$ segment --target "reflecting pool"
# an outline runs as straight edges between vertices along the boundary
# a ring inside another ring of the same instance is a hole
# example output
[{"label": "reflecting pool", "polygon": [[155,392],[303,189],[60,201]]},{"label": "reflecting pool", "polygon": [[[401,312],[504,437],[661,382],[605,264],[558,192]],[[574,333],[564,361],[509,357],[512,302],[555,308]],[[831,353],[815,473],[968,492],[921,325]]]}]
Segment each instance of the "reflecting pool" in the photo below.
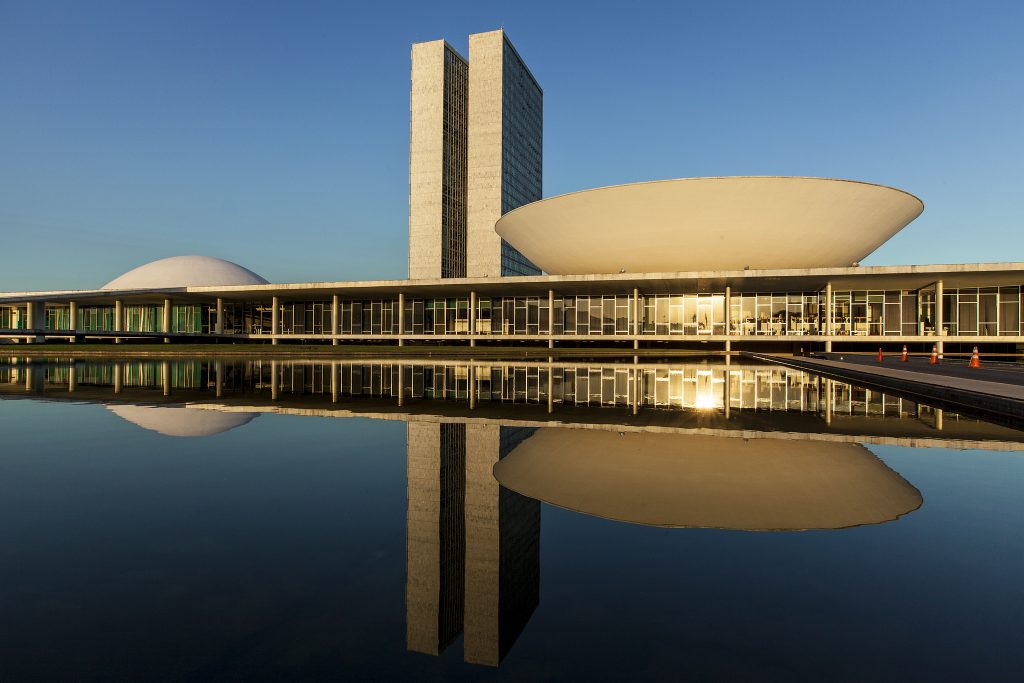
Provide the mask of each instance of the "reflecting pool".
[{"label": "reflecting pool", "polygon": [[6,357],[0,367],[0,680],[441,679],[628,679],[943,680],[1018,678],[1024,663],[1017,636],[1024,624],[1024,432],[790,369],[713,361],[656,364],[491,362],[377,359],[354,361],[217,360],[29,361]]}]

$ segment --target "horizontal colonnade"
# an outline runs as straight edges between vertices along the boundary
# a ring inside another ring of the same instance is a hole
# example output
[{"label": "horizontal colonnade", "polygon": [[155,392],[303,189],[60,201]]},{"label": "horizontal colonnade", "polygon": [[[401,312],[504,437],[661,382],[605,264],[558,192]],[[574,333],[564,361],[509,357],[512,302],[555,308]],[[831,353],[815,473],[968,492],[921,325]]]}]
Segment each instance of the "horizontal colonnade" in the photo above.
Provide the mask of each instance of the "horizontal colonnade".
[{"label": "horizontal colonnade", "polygon": [[664,342],[682,340],[716,342],[749,341],[819,341],[830,347],[832,341],[914,341],[938,343],[966,336],[976,341],[1020,343],[1024,334],[1022,286],[990,286],[944,288],[941,281],[920,290],[840,290],[772,292],[721,292],[678,294],[646,293],[638,290],[600,294],[563,294],[550,289],[545,296],[482,296],[471,290],[452,297],[415,297],[403,295],[370,299],[326,298],[215,299],[204,301],[191,293],[186,301],[139,297],[76,301],[50,301],[0,305],[0,333],[9,338],[38,341],[46,337],[161,337],[165,338],[213,337],[277,343],[283,340],[331,342],[372,341],[468,341],[527,341],[553,344],[560,341]]}]

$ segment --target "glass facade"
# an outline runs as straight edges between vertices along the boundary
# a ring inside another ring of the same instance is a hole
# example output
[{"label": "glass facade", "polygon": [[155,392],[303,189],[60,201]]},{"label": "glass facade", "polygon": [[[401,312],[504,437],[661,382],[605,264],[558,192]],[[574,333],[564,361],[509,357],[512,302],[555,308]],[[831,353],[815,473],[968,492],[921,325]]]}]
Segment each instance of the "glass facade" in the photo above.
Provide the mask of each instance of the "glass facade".
[{"label": "glass facade", "polygon": [[731,334],[742,335],[766,336],[823,334],[820,322],[824,318],[823,301],[818,292],[764,292],[733,294],[730,301],[731,313]]},{"label": "glass facade", "polygon": [[467,207],[466,203],[468,128],[468,63],[446,44],[444,50],[443,147],[441,234],[441,278],[465,277],[467,264]]},{"label": "glass facade", "polygon": [[[508,39],[504,37],[502,65],[502,162],[501,213],[504,214],[518,207],[541,199],[543,191],[543,92],[525,64]],[[541,271],[521,253],[505,241],[501,239],[501,276],[538,275]]]},{"label": "glass facade", "polygon": [[17,330],[26,328],[26,317],[27,319],[26,307],[22,306],[0,306],[0,329]]},{"label": "glass facade", "polygon": [[[633,294],[621,291],[604,294],[555,295],[550,302],[547,295],[477,296],[474,315],[470,315],[471,297],[466,295],[438,298],[405,297],[401,317],[398,298],[339,299],[337,335],[347,337],[399,335],[400,318],[404,320],[403,336],[428,338],[444,336],[525,337],[648,338],[740,338],[824,336],[828,331],[827,308],[824,292],[732,292],[727,317],[725,293],[639,294],[634,302]],[[986,337],[1022,335],[1024,296],[1020,285],[944,289],[942,329],[937,329],[938,308],[934,290],[836,290],[832,292],[831,327],[833,337]],[[332,299],[279,301],[279,334],[301,336],[332,335]],[[223,328],[224,334],[271,335],[273,314],[271,302],[223,302]],[[212,303],[174,303],[171,308],[171,333],[210,334],[216,330],[216,306]],[[162,332],[163,303],[124,304],[122,332]],[[77,332],[111,332],[115,330],[114,305],[78,305]],[[70,331],[70,309],[68,303],[54,303],[45,305],[45,328],[55,331]],[[25,329],[26,306],[0,305],[0,330]]]},{"label": "glass facade", "polygon": [[78,306],[78,330],[85,332],[95,331],[100,332],[113,331],[115,327],[115,308],[111,305],[105,306]]}]

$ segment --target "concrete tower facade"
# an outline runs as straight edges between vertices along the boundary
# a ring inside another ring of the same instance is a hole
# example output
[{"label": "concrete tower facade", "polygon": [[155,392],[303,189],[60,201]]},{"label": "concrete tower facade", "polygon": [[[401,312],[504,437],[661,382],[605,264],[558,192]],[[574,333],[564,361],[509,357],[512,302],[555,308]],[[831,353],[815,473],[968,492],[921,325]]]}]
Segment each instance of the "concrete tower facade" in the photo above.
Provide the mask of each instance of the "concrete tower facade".
[{"label": "concrete tower facade", "polygon": [[466,277],[466,217],[468,66],[462,56],[443,40],[413,44],[411,59],[410,124],[409,277],[414,279]]},{"label": "concrete tower facade", "polygon": [[467,227],[469,245],[467,273],[470,277],[540,274],[540,270],[518,251],[495,233],[494,225],[503,214],[522,205],[542,199],[543,91],[503,31],[503,29],[469,36],[470,62]]},{"label": "concrete tower facade", "polygon": [[410,101],[410,154],[409,277],[415,279],[540,274],[537,267],[494,232],[495,222],[506,212],[542,197],[542,90],[502,30],[470,35],[470,58],[469,63],[443,40],[413,44]]}]

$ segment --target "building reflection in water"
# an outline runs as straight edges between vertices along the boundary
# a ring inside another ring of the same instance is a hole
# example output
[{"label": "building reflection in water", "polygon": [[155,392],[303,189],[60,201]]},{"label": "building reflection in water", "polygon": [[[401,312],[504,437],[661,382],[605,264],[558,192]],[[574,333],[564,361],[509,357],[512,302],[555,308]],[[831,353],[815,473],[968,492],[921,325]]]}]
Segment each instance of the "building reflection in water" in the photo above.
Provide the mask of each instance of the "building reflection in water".
[{"label": "building reflection in water", "polygon": [[497,666],[516,640],[539,602],[540,502],[501,487],[492,474],[494,466],[535,430],[495,425],[410,420],[407,426],[407,582],[406,587],[407,647],[411,650],[437,656],[462,633],[465,662]]},{"label": "building reflection in water", "polygon": [[466,402],[470,404],[530,404],[549,407],[607,407],[706,411],[763,410],[848,414],[916,416],[922,407],[930,420],[932,409],[879,392],[819,378],[808,373],[774,366],[703,363],[662,365],[644,364],[588,364],[528,362],[480,362],[384,361],[368,362],[232,360],[139,360],[55,363],[9,359],[0,361],[0,393],[50,393],[108,388],[116,395],[128,390],[145,393],[152,399],[161,395],[193,398],[192,391],[215,397],[316,398],[334,402],[348,398],[376,398]]},{"label": "building reflection in water", "polygon": [[892,521],[922,505],[920,492],[863,447],[862,443],[1020,450],[1022,432],[946,413],[902,398],[780,367],[698,363],[681,365],[509,363],[282,361],[203,361],[0,362],[0,398],[94,401],[143,428],[176,436],[204,436],[238,428],[263,411],[341,417],[362,415],[407,421],[406,646],[412,651],[438,656],[462,635],[465,661],[498,667],[539,604],[541,501],[603,518],[650,525],[760,530],[834,529]]}]

